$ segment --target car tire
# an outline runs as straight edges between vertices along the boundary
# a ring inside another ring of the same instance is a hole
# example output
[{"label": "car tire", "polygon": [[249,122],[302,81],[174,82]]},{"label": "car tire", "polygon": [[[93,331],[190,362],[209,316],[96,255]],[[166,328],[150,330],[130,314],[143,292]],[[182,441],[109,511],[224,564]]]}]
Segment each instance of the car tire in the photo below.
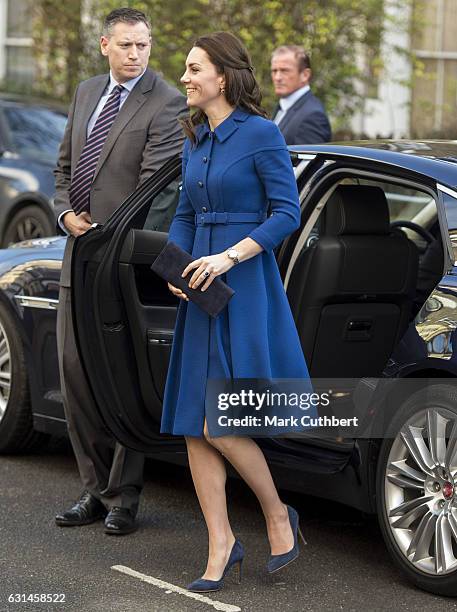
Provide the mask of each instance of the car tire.
[{"label": "car tire", "polygon": [[[15,453],[35,450],[44,446],[49,439],[49,435],[34,431],[27,372],[25,362],[23,344],[13,317],[4,304],[0,303],[0,453]],[[7,387],[9,379],[9,390]]]},{"label": "car tire", "polygon": [[417,391],[405,401],[395,414],[390,425],[391,437],[383,439],[377,463],[376,493],[377,515],[385,543],[395,563],[411,582],[423,590],[442,596],[457,596],[457,387],[449,384],[433,384]]},{"label": "car tire", "polygon": [[5,229],[2,246],[7,247],[12,244],[25,240],[49,236],[55,234],[55,228],[45,211],[37,205],[27,205],[16,212],[8,222]]}]

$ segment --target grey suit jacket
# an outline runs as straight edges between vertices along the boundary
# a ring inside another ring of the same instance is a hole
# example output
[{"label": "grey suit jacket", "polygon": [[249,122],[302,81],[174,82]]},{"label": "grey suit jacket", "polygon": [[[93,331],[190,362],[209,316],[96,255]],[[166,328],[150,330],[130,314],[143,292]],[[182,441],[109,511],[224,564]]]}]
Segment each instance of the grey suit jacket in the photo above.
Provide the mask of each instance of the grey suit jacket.
[{"label": "grey suit jacket", "polygon": [[[108,134],[98,161],[90,193],[91,221],[103,224],[122,202],[145,180],[156,171],[172,156],[181,152],[184,138],[178,119],[188,113],[185,97],[176,89],[167,84],[162,78],[148,68],[127,98],[119,112]],[[54,203],[57,216],[71,207],[69,200],[69,186],[80,155],[86,141],[87,125],[109,81],[109,74],[94,77],[79,84],[70,107],[67,125],[60,148],[55,175],[56,191]],[[60,281],[62,286],[70,286],[70,260],[74,240],[71,236],[67,242]],[[167,215],[167,211],[157,211],[156,225],[160,230],[162,221]]]}]

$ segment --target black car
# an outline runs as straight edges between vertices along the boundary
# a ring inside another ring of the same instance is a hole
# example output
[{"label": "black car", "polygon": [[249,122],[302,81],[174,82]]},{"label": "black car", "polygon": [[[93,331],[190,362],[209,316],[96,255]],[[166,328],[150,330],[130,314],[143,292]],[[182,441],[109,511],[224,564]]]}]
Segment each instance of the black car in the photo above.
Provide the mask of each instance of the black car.
[{"label": "black car", "polygon": [[[286,437],[259,439],[279,486],[333,500],[378,515],[385,542],[395,562],[415,584],[434,593],[457,596],[457,395],[454,382],[457,376],[457,177],[457,145],[453,142],[400,142],[291,147],[302,207],[301,226],[275,253],[312,378],[359,380],[364,415],[376,425],[388,423],[390,434],[362,437]],[[76,241],[77,258],[72,277],[76,327],[80,356],[101,414],[110,430],[126,445],[173,462],[186,462],[184,440],[159,434],[163,393],[178,301],[149,267],[168,236],[150,230],[149,211],[163,198],[174,208],[180,191],[180,158],[172,159],[121,205],[104,226],[95,227]],[[21,452],[44,443],[48,434],[65,434],[66,427],[59,387],[55,334],[60,271],[65,237],[26,241],[0,253],[0,451]]]},{"label": "black car", "polygon": [[59,145],[62,139],[66,122],[66,115],[60,108],[38,102],[28,102],[20,98],[0,93],[0,245],[4,247],[23,240],[55,235],[55,215],[53,205],[53,197],[55,189],[53,172],[56,162]]}]

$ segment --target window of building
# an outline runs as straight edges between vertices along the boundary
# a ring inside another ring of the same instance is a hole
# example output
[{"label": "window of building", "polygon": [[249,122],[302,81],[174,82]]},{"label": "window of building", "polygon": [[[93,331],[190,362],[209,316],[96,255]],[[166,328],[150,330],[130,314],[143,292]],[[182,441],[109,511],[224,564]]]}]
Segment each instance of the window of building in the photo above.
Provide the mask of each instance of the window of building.
[{"label": "window of building", "polygon": [[17,89],[31,89],[32,82],[34,75],[34,66],[32,50],[32,4],[31,0],[7,0],[7,19],[6,38],[4,42],[5,56],[5,73],[4,77],[7,84],[10,88]]}]

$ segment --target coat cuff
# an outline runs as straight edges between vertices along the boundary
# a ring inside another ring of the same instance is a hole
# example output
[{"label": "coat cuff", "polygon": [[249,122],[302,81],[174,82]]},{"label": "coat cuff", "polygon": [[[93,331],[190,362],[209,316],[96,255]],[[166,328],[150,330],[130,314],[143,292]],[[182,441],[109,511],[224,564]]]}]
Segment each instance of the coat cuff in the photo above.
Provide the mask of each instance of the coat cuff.
[{"label": "coat cuff", "polygon": [[256,242],[267,252],[271,252],[276,246],[271,239],[272,238],[259,227],[251,232],[248,236],[250,238]]}]

